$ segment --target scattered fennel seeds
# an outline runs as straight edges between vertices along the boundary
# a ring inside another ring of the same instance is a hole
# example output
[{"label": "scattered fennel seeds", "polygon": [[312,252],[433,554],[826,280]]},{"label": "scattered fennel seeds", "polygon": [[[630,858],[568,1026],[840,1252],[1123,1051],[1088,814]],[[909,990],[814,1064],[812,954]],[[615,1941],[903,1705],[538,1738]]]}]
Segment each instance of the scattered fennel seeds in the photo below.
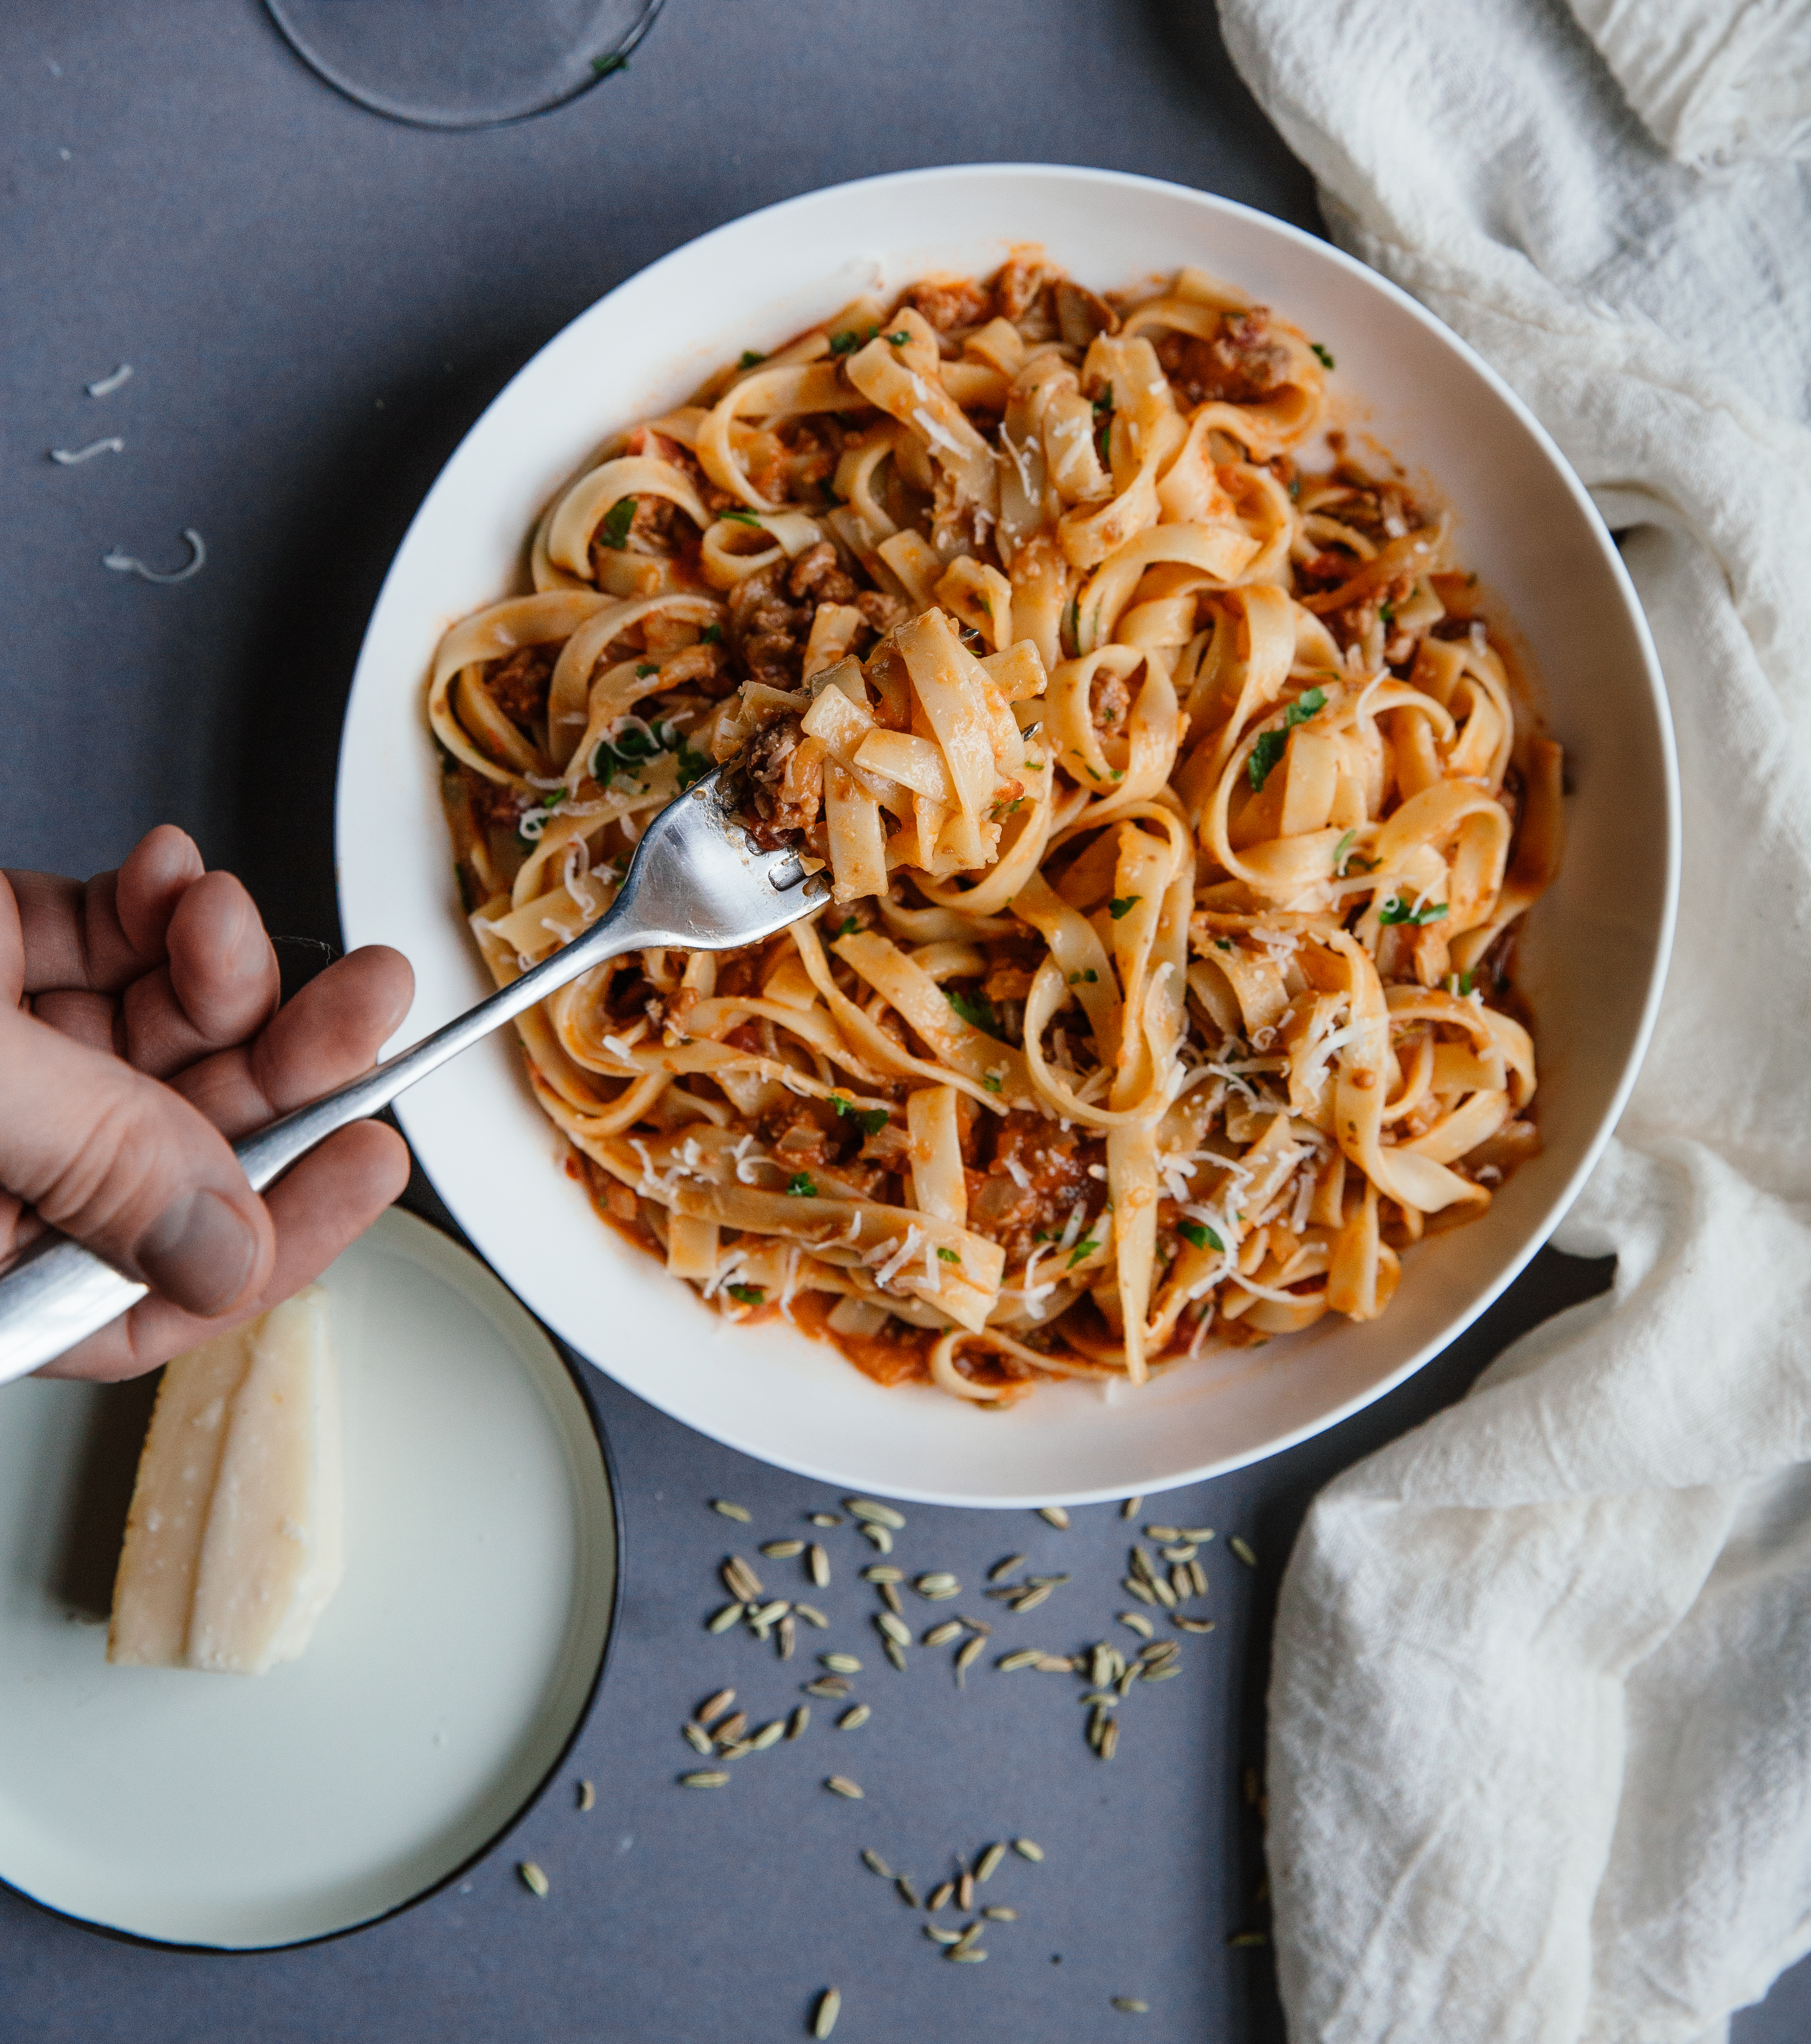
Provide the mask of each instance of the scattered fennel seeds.
[{"label": "scattered fennel seeds", "polygon": [[817,1629],[829,1629],[829,1622],[826,1616],[814,1606],[802,1603],[794,1603],[792,1608],[793,1613]]},{"label": "scattered fennel seeds", "polygon": [[679,1777],[679,1785],[691,1788],[717,1788],[728,1785],[732,1778],[729,1773],[718,1770],[702,1770]]},{"label": "scattered fennel seeds", "polygon": [[538,1898],[545,1899],[550,1892],[550,1885],[547,1876],[538,1864],[529,1859],[518,1863],[517,1871],[522,1885]]},{"label": "scattered fennel seeds", "polygon": [[759,1550],[766,1557],[774,1559],[791,1559],[804,1552],[806,1543],[802,1540],[793,1539],[782,1539],[761,1543]]},{"label": "scattered fennel seeds", "polygon": [[1014,1554],[1004,1558],[995,1564],[988,1572],[987,1579],[990,1583],[998,1582],[1018,1568],[1028,1558],[1024,1554]]},{"label": "scattered fennel seeds", "polygon": [[834,1775],[825,1779],[823,1785],[825,1788],[837,1796],[850,1800],[863,1800],[863,1792],[857,1784],[848,1777]]},{"label": "scattered fennel seeds", "polygon": [[577,1783],[575,1808],[581,1813],[588,1812],[594,1809],[596,1799],[594,1783],[590,1779],[582,1779]]},{"label": "scattered fennel seeds", "polygon": [[682,1727],[682,1735],[697,1753],[707,1757],[713,1750],[713,1742],[709,1734],[694,1721],[687,1720]]},{"label": "scattered fennel seeds", "polygon": [[711,1500],[712,1508],[724,1516],[741,1523],[749,1523],[752,1516],[744,1507],[729,1500],[722,1499]]},{"label": "scattered fennel seeds", "polygon": [[871,1849],[863,1849],[860,1854],[863,1862],[877,1876],[890,1881],[896,1877],[894,1872],[881,1854]]},{"label": "scattered fennel seeds", "polygon": [[821,1664],[832,1673],[842,1675],[852,1675],[862,1672],[862,1664],[857,1657],[842,1652],[829,1652],[818,1656]]},{"label": "scattered fennel seeds", "polygon": [[945,1881],[932,1892],[926,1904],[927,1909],[933,1913],[947,1906],[955,1895],[955,1885],[953,1881]]},{"label": "scattered fennel seeds", "polygon": [[981,1913],[983,1917],[993,1921],[1010,1923],[1018,1921],[1018,1912],[1012,1908],[1003,1905],[992,1905],[983,1908]]},{"label": "scattered fennel seeds", "polygon": [[1018,1838],[1012,1842],[1013,1850],[1020,1856],[1033,1862],[1041,1862],[1045,1857],[1043,1849],[1034,1841],[1028,1838]]},{"label": "scattered fennel seeds", "polygon": [[1143,1507],[1144,1500],[1141,1495],[1127,1498],[1122,1504],[1120,1512],[1122,1518],[1129,1520],[1136,1519]]},{"label": "scattered fennel seeds", "polygon": [[902,1902],[915,1911],[922,1906],[915,1886],[909,1877],[901,1875],[895,1877],[894,1885]]},{"label": "scattered fennel seeds", "polygon": [[827,1551],[820,1543],[812,1543],[809,1549],[808,1566],[810,1579],[815,1586],[821,1589],[828,1586],[830,1580],[830,1566]]},{"label": "scattered fennel seeds", "polygon": [[721,1634],[728,1631],[741,1619],[744,1612],[744,1604],[738,1600],[724,1607],[715,1613],[707,1622],[707,1630],[713,1634]]},{"label": "scattered fennel seeds", "polygon": [[809,1705],[801,1704],[794,1708],[789,1719],[786,1735],[789,1741],[796,1739],[802,1736],[809,1723],[810,1713]]},{"label": "scattered fennel seeds", "polygon": [[871,1716],[871,1708],[865,1703],[857,1703],[836,1719],[836,1729],[851,1731],[859,1728],[867,1723]]},{"label": "scattered fennel seeds", "polygon": [[931,1627],[921,1635],[921,1644],[926,1647],[934,1648],[949,1643],[961,1636],[964,1628],[960,1619],[951,1619]]},{"label": "scattered fennel seeds", "polygon": [[975,1880],[982,1884],[989,1881],[1004,1858],[1006,1849],[1003,1843],[995,1842],[987,1847],[977,1862],[974,1870]]},{"label": "scattered fennel seeds", "polygon": [[1250,1567],[1255,1568],[1259,1566],[1257,1556],[1252,1548],[1240,1535],[1228,1535],[1228,1545],[1236,1558]]},{"label": "scattered fennel seeds", "polygon": [[735,1701],[736,1692],[732,1688],[725,1688],[707,1697],[694,1714],[695,1721],[702,1726],[708,1727],[729,1709]]},{"label": "scattered fennel seeds", "polygon": [[840,1525],[844,1523],[840,1515],[829,1512],[814,1512],[808,1516],[809,1523],[821,1527],[829,1527]]},{"label": "scattered fennel seeds", "polygon": [[759,1751],[768,1750],[786,1736],[787,1720],[781,1719],[772,1721],[763,1726],[754,1735],[750,1742],[752,1750]]},{"label": "scattered fennel seeds", "polygon": [[1069,1515],[1060,1505],[1051,1505],[1038,1508],[1038,1515],[1058,1530],[1068,1530],[1070,1524]]},{"label": "scattered fennel seeds", "polygon": [[1148,2005],[1143,2000],[1129,1997],[1114,1996],[1110,2004],[1119,2011],[1129,2014],[1143,2015],[1148,2012]]},{"label": "scattered fennel seeds", "polygon": [[825,1988],[819,1997],[813,2019],[811,2034],[814,2039],[823,2040],[831,2036],[840,2011],[842,1998],[839,1989],[833,1985]]},{"label": "scattered fennel seeds", "polygon": [[1269,1943],[1267,1934],[1260,1931],[1236,1933],[1227,1939],[1228,1948],[1233,1949],[1262,1947]]}]

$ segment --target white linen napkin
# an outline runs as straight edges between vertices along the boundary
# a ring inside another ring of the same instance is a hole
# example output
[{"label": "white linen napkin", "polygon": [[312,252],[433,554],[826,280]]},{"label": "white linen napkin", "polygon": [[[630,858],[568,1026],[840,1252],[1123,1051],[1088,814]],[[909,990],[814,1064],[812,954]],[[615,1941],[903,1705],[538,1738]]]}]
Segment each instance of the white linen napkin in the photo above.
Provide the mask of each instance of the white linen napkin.
[{"label": "white linen napkin", "polygon": [[1614,1292],[1552,1320],[1505,1354],[1467,1400],[1338,1479],[1313,1504],[1283,1583],[1271,1696],[1270,1848],[1279,1973],[1294,2044],[1705,2044],[1811,1944],[1811,167],[1786,159],[1811,130],[1811,46],[1803,5],[1608,4],[1529,0],[1220,0],[1228,48],[1267,113],[1319,179],[1325,213],[1341,244],[1415,293],[1504,372],[1554,434],[1619,532],[1665,667],[1683,778],[1685,868],[1677,943],[1652,1048],[1615,1140],[1555,1240],[1574,1253],[1618,1256]]}]

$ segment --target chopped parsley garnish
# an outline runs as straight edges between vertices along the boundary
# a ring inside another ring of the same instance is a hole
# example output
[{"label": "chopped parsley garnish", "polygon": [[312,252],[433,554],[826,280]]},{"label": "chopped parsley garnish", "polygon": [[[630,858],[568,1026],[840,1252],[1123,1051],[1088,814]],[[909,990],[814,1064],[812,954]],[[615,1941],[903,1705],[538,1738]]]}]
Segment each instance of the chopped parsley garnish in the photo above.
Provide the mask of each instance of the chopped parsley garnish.
[{"label": "chopped parsley garnish", "polygon": [[1062,631],[1072,653],[1079,655],[1080,651],[1079,609],[1079,592],[1064,613]]},{"label": "chopped parsley garnish", "polygon": [[1310,344],[1311,351],[1326,369],[1331,371],[1336,368],[1335,359],[1329,350],[1322,344],[1317,341]]},{"label": "chopped parsley garnish", "polygon": [[700,636],[700,643],[714,644],[722,643],[722,631],[720,624],[712,623],[705,628]]},{"label": "chopped parsley garnish", "polygon": [[1299,501],[1301,486],[1301,478],[1298,474],[1291,478],[1288,488],[1288,494],[1292,501]]},{"label": "chopped parsley garnish", "polygon": [[1395,616],[1395,607],[1393,602],[1386,599],[1379,606],[1378,616],[1381,622],[1387,627],[1394,624]]},{"label": "chopped parsley garnish", "polygon": [[828,1097],[837,1116],[852,1118],[867,1136],[871,1138],[886,1125],[890,1119],[888,1111],[883,1108],[862,1110],[845,1096],[833,1092]]},{"label": "chopped parsley garnish", "polygon": [[902,329],[898,332],[887,336],[886,340],[890,345],[902,347],[908,344],[912,338],[909,330]]},{"label": "chopped parsley garnish", "polygon": [[637,663],[635,668],[636,678],[645,678],[659,672],[658,667],[655,663]]},{"label": "chopped parsley garnish", "polygon": [[1068,977],[1067,984],[1073,986],[1081,983],[1098,983],[1098,974],[1094,968],[1087,968],[1081,971],[1071,974]]},{"label": "chopped parsley garnish", "polygon": [[837,940],[858,931],[860,926],[856,916],[849,915],[832,933],[832,940]]},{"label": "chopped parsley garnish", "polygon": [[786,1189],[789,1195],[797,1197],[815,1197],[818,1196],[814,1180],[809,1173],[802,1171],[792,1175],[789,1180]]},{"label": "chopped parsley garnish", "polygon": [[1223,951],[1231,953],[1235,948],[1234,944],[1229,940],[1224,938],[1215,938],[1214,942],[1217,947]]},{"label": "chopped parsley garnish", "polygon": [[997,1036],[1000,1034],[1000,1024],[991,1003],[983,991],[968,995],[958,989],[945,988],[945,998],[956,1014],[972,1028]]},{"label": "chopped parsley garnish", "polygon": [[767,359],[765,354],[751,349],[743,352],[737,367],[746,371],[758,365]]},{"label": "chopped parsley garnish", "polygon": [[720,515],[724,521],[759,529],[763,529],[760,518],[755,513],[744,509],[724,511]]},{"label": "chopped parsley garnish", "polygon": [[878,332],[878,326],[871,326],[864,337],[851,329],[830,336],[829,345],[832,355],[842,356],[853,352],[863,344],[864,340],[871,340]]},{"label": "chopped parsley garnish", "polygon": [[959,1266],[961,1260],[959,1252],[947,1247],[940,1246],[936,1250],[937,1259],[942,1262]]},{"label": "chopped parsley garnish", "polygon": [[1225,1244],[1213,1228],[1193,1221],[1184,1221],[1178,1224],[1178,1233],[1197,1249],[1211,1248],[1217,1253],[1225,1254]]},{"label": "chopped parsley garnish", "polygon": [[1379,922],[1385,925],[1425,925],[1445,917],[1449,913],[1449,905],[1445,902],[1427,904],[1413,909],[1400,896],[1394,896],[1383,904],[1379,911]]},{"label": "chopped parsley garnish", "polygon": [[983,1075],[982,1083],[985,1089],[990,1093],[997,1095],[1002,1092],[1002,1082],[998,1074],[989,1073]]},{"label": "chopped parsley garnish", "polygon": [[636,499],[631,495],[619,499],[611,507],[599,528],[598,536],[604,545],[619,551],[625,548],[636,507]]},{"label": "chopped parsley garnish", "polygon": [[1253,793],[1262,791],[1270,774],[1284,754],[1287,742],[1287,730],[1263,732],[1259,736],[1248,760],[1248,778]]},{"label": "chopped parsley garnish", "polygon": [[591,774],[600,787],[608,787],[615,772],[634,768],[666,751],[678,752],[682,786],[688,786],[709,770],[711,763],[689,750],[685,736],[667,724],[646,728],[630,724],[615,736],[601,740],[593,756]]},{"label": "chopped parsley garnish", "polygon": [[1121,920],[1142,900],[1141,895],[1126,897],[1113,897],[1109,901],[1109,912],[1113,920],[1116,921]]},{"label": "chopped parsley garnish", "polygon": [[599,79],[628,68],[629,60],[626,55],[618,52],[593,58],[590,65],[596,79]]},{"label": "chopped parsley garnish", "polygon": [[1355,828],[1348,828],[1336,847],[1332,861],[1334,875],[1337,878],[1345,878],[1347,855],[1356,836]]},{"label": "chopped parsley garnish", "polygon": [[1474,973],[1469,970],[1462,974],[1448,974],[1448,989],[1460,997],[1468,997],[1473,990]]},{"label": "chopped parsley garnish", "polygon": [[1285,728],[1289,729],[1308,720],[1325,705],[1327,699],[1325,691],[1317,686],[1304,692],[1286,710],[1285,715]]},{"label": "chopped parsley garnish", "polygon": [[1098,1249],[1101,1245],[1095,1239],[1087,1238],[1077,1243],[1071,1253],[1066,1268],[1072,1270],[1080,1262]]},{"label": "chopped parsley garnish", "polygon": [[738,1302],[745,1305],[759,1306],[764,1302],[764,1287],[743,1284],[732,1284],[727,1289],[730,1296]]},{"label": "chopped parsley garnish", "polygon": [[1102,396],[1093,401],[1095,444],[1099,459],[1103,467],[1110,466],[1110,435],[1115,405],[1110,384]]}]

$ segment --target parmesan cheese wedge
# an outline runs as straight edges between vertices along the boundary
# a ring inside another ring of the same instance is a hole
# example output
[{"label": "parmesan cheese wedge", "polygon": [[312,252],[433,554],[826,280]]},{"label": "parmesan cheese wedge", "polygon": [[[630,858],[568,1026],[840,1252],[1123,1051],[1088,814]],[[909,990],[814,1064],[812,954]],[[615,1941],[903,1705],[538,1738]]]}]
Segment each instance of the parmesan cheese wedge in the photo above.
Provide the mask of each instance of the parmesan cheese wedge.
[{"label": "parmesan cheese wedge", "polygon": [[340,1391],[327,1329],[327,1294],[312,1285],[256,1321],[179,1357],[167,1366],[140,1464],[116,1585],[107,1654],[110,1662],[256,1673],[301,1654],[340,1579],[344,1563]]}]

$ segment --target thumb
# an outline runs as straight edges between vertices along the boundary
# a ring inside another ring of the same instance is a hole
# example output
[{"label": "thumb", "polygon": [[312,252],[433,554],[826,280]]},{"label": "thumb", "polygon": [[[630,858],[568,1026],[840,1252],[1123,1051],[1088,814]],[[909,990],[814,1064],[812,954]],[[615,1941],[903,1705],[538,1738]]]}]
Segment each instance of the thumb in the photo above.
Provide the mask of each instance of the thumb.
[{"label": "thumb", "polygon": [[19,1009],[0,1010],[0,1183],[37,1214],[187,1312],[206,1318],[221,1315],[265,1281],[275,1254],[270,1216],[218,1130],[179,1095],[115,1057],[90,1049]]}]

